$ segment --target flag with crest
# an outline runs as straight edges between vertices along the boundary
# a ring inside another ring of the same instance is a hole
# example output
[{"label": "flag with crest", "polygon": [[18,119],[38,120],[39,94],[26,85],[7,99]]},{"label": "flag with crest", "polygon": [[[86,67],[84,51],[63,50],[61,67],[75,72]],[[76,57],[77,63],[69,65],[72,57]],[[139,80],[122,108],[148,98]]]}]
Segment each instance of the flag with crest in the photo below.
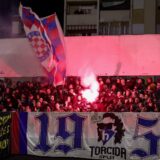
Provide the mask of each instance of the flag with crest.
[{"label": "flag with crest", "polygon": [[54,86],[60,85],[64,84],[64,81],[66,73],[65,52],[64,45],[64,38],[62,30],[58,20],[56,14],[51,15],[43,18],[39,18],[37,14],[33,12],[31,8],[20,5],[20,6],[19,10],[20,16],[24,25],[24,29],[26,33],[26,35],[36,55],[44,69],[46,71],[49,78],[50,82],[53,82]]}]

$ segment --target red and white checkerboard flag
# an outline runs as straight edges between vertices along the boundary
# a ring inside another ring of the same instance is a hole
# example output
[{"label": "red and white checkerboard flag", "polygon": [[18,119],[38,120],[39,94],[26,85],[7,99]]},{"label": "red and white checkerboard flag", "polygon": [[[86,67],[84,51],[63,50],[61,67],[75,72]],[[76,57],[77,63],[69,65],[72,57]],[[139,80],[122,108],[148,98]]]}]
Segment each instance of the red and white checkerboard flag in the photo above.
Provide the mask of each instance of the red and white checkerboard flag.
[{"label": "red and white checkerboard flag", "polygon": [[[43,18],[42,20],[30,9],[32,8],[24,7],[21,4],[20,7],[20,14],[22,21],[24,25],[24,29],[29,40],[35,53],[41,64],[47,73],[50,81],[51,83],[52,81],[55,86],[60,85],[62,85],[64,83],[65,73],[65,63],[64,59],[66,59],[62,56],[64,53],[63,45],[58,45],[63,43],[59,42],[60,38],[56,38],[60,35],[56,34],[49,35],[51,34],[46,30],[48,28],[45,26],[45,22],[48,21],[47,18]],[[60,50],[57,50],[57,48],[60,48]],[[59,51],[59,54],[57,54],[57,51]],[[58,65],[62,63],[64,65],[60,65]],[[56,55],[60,55],[59,57]],[[62,67],[60,68],[59,66],[60,66]]]}]

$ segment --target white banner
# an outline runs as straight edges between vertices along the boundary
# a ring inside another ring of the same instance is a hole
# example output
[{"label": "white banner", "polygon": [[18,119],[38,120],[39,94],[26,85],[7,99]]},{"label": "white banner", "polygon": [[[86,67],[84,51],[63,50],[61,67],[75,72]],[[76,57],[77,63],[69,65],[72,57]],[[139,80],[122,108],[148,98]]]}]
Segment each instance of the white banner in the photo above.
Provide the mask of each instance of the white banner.
[{"label": "white banner", "polygon": [[142,159],[147,160],[158,160],[160,152],[159,142],[160,138],[160,126],[159,122],[160,113],[19,113],[20,117],[20,134],[19,145],[21,154],[25,154],[42,156],[57,157],[74,157],[94,159],[121,160],[127,160],[131,159],[138,160]]},{"label": "white banner", "polygon": [[[93,70],[96,75],[118,76],[149,75],[160,75],[160,65],[159,61],[160,57],[160,35],[137,35],[135,36],[131,35],[126,36],[104,36],[76,37],[65,37],[66,50],[67,76],[79,76],[83,73],[88,69]],[[15,39],[0,39],[0,77],[29,77],[44,76],[45,74],[41,65],[40,65],[27,40],[22,38]]]}]

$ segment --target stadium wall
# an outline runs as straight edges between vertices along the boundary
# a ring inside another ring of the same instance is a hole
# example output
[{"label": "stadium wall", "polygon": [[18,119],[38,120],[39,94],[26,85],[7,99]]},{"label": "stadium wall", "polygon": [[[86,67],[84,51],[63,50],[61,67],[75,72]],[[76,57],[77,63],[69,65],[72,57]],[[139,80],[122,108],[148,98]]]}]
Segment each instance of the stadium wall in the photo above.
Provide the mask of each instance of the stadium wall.
[{"label": "stadium wall", "polygon": [[[67,72],[67,76],[79,76],[89,71],[93,71],[97,75],[108,76],[113,76],[117,75],[121,76],[142,75],[160,75],[160,62],[159,64],[160,56],[160,35],[137,35],[135,36],[108,36],[74,37],[65,37],[66,50]],[[43,70],[34,53],[29,43],[26,38],[18,38],[14,39],[0,39],[0,77],[30,77],[43,76],[44,74]]]}]

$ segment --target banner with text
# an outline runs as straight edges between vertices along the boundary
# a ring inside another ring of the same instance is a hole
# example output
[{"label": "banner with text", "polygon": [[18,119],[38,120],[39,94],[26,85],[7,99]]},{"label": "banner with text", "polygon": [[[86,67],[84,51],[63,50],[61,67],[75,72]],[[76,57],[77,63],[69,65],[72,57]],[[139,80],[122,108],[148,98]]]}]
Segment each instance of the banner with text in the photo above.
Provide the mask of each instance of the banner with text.
[{"label": "banner with text", "polygon": [[0,112],[0,159],[2,159],[8,156],[9,156],[10,152],[10,134],[11,118],[11,114],[9,113],[4,113]]},{"label": "banner with text", "polygon": [[17,138],[12,139],[12,153],[33,155],[53,157],[74,157],[94,159],[123,160],[136,159],[134,160],[142,159],[149,160],[153,159],[157,159],[160,155],[160,119],[160,113],[15,113],[17,114],[16,118],[18,127],[14,124],[17,129],[13,130],[12,136]]}]

